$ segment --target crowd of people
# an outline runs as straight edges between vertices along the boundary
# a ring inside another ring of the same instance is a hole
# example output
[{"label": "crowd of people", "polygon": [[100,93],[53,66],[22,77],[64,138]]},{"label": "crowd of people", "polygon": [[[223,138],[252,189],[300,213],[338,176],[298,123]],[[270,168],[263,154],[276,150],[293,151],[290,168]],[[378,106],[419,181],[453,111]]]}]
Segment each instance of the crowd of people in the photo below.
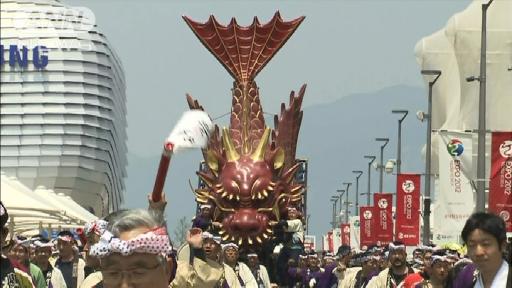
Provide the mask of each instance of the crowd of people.
[{"label": "crowd of people", "polygon": [[[208,206],[203,206],[187,235],[186,243],[177,249],[171,245],[163,215],[165,200],[157,203],[150,201],[149,209],[122,210],[113,213],[105,218],[88,223],[83,229],[83,237],[77,240],[71,231],[61,231],[55,239],[47,239],[42,234],[27,238],[16,234],[8,241],[8,210],[0,204],[2,247],[1,270],[1,287],[53,287],[86,287],[256,287],[353,287],[360,288],[409,287],[497,288],[512,287],[512,275],[509,264],[510,251],[503,219],[491,213],[475,213],[467,221],[461,233],[465,246],[465,250],[455,247],[420,246],[408,256],[405,244],[399,242],[365,247],[361,250],[343,245],[334,253],[301,250],[297,255],[290,253],[285,266],[286,281],[269,271],[278,271],[260,261],[261,251],[246,251],[234,243],[224,242],[214,231],[219,224],[208,221]],[[291,246],[300,245],[303,232],[298,226],[296,211],[292,210],[288,219],[272,225],[281,225],[289,236]]]}]

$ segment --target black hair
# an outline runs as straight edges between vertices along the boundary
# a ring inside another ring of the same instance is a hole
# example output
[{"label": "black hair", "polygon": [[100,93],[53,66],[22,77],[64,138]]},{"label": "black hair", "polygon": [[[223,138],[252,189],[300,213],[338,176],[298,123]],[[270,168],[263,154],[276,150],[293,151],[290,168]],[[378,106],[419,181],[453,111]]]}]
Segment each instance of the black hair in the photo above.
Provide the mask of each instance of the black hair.
[{"label": "black hair", "polygon": [[60,231],[58,234],[58,236],[69,236],[73,238],[74,240],[74,235],[72,234],[73,233],[67,230],[63,230],[64,231]]},{"label": "black hair", "polygon": [[500,246],[506,239],[506,226],[504,220],[500,217],[494,214],[482,212],[478,212],[471,215],[467,220],[461,233],[461,236],[464,242],[467,243],[469,236],[474,230],[479,229],[487,233],[492,235],[497,241]]},{"label": "black hair", "polygon": [[351,248],[350,246],[345,244],[346,245],[342,245],[339,247],[337,252],[336,255],[341,256],[343,257],[347,255],[351,252]]},{"label": "black hair", "polygon": [[438,249],[440,250],[436,250],[432,252],[432,256],[446,256],[447,252],[447,250],[445,249]]},{"label": "black hair", "polygon": [[1,201],[0,202],[0,206],[1,211],[0,216],[0,227],[2,227],[2,228],[7,224],[9,217],[7,210]]}]

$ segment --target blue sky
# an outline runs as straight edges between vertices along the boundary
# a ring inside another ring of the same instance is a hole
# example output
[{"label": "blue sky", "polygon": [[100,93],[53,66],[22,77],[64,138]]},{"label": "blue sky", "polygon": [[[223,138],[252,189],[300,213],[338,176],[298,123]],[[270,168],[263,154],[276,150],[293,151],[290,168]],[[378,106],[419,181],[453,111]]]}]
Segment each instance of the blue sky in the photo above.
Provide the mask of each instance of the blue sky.
[{"label": "blue sky", "polygon": [[[146,1],[65,0],[67,4],[74,6],[86,6],[94,12],[99,30],[106,35],[122,61],[126,75],[128,107],[128,149],[132,160],[128,168],[129,174],[139,163],[133,159],[157,158],[161,151],[162,143],[183,111],[187,109],[185,93],[192,93],[214,118],[230,111],[232,79],[222,66],[202,45],[180,17],[186,15],[197,21],[205,21],[213,13],[221,23],[227,23],[233,15],[242,26],[250,24],[254,15],[266,23],[278,9],[285,20],[304,15],[306,19],[291,38],[256,78],[264,110],[269,113],[277,113],[280,102],[287,101],[290,90],[298,90],[303,83],[308,83],[304,106],[309,107],[332,102],[355,93],[370,93],[389,87],[403,85],[415,87],[424,87],[414,55],[414,45],[422,38],[442,28],[451,16],[469,6],[470,0],[400,0],[278,1]],[[171,227],[177,218],[191,213],[194,208],[190,191],[185,201],[174,193],[173,186],[178,180],[186,183],[187,179],[177,179],[173,175],[183,168],[179,159],[173,159],[166,188],[170,202],[168,216]],[[130,207],[145,207],[145,194],[152,189],[151,185],[143,192],[128,185],[125,206]],[[192,155],[174,156],[194,162],[194,168],[201,155],[195,150]],[[158,163],[154,162],[155,175]],[[180,182],[180,187],[188,185]],[[189,174],[195,177],[192,169]],[[151,183],[152,179],[143,179]]]}]

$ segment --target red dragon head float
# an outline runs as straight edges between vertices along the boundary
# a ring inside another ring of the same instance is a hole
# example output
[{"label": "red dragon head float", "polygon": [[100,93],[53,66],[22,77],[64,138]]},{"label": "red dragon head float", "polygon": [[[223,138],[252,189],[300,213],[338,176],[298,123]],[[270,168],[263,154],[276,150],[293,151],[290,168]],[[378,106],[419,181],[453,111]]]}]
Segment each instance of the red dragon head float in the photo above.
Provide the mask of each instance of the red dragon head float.
[{"label": "red dragon head float", "polygon": [[[198,23],[185,16],[183,18],[203,44],[221,63],[235,80],[232,91],[232,105],[229,129],[224,127],[221,134],[217,126],[212,134],[207,147],[203,152],[208,169],[204,171],[198,171],[198,175],[206,184],[206,189],[195,189],[197,203],[208,203],[213,205],[213,220],[222,223],[221,235],[224,241],[232,241],[244,246],[258,245],[268,239],[272,232],[270,221],[279,221],[286,208],[301,205],[304,186],[295,182],[295,175],[300,164],[295,157],[296,147],[302,116],[301,106],[305,90],[304,84],[297,95],[292,91],[288,109],[282,103],[280,114],[274,116],[274,130],[266,126],[256,84],[254,78],[285,43],[305,18],[301,17],[290,21],[283,21],[278,11],[274,16],[268,23],[261,25],[256,17],[251,25],[246,27],[239,26],[234,18],[227,26],[220,25],[212,15],[206,23]],[[204,109],[188,94],[186,98],[191,109]]]}]

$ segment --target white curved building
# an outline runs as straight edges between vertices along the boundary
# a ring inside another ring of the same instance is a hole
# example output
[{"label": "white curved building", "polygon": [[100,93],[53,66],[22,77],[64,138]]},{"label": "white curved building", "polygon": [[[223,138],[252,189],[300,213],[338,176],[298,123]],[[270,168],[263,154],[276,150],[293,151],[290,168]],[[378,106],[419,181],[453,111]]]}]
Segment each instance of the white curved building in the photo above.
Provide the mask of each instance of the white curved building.
[{"label": "white curved building", "polygon": [[14,177],[31,189],[43,186],[56,192],[68,195],[85,208],[92,208],[98,217],[117,209],[123,200],[124,180],[126,173],[126,102],[124,73],[120,62],[104,35],[97,30],[93,13],[89,9],[69,7],[58,1],[47,0],[17,1],[1,0],[1,43],[3,52],[1,60],[1,168],[6,174]]}]

